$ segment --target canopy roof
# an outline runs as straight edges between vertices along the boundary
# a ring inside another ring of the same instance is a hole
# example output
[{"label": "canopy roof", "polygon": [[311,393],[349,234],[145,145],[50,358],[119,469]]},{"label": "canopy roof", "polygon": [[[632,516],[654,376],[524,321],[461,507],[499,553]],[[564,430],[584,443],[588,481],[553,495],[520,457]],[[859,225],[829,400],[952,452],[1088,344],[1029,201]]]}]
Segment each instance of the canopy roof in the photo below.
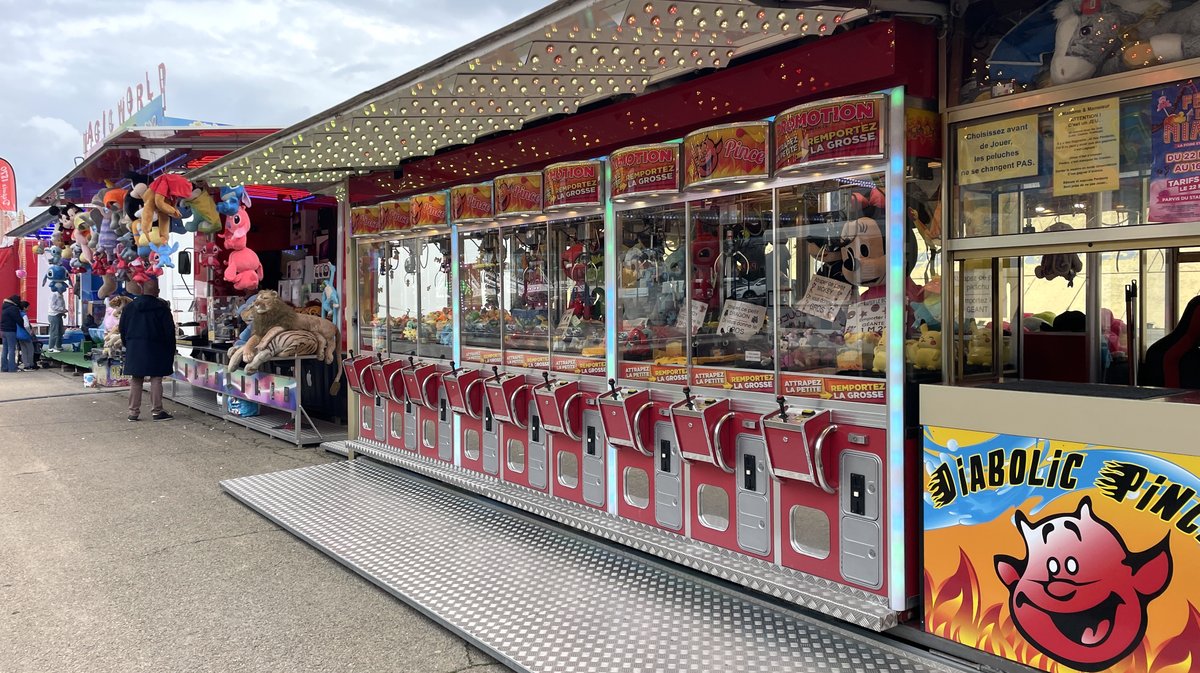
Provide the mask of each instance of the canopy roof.
[{"label": "canopy roof", "polygon": [[[870,13],[871,2],[826,3],[768,0],[560,0],[539,11],[424,66],[244,148],[191,174],[212,184],[325,185],[349,178],[394,170],[453,147],[471,145],[480,139],[521,129],[532,122],[575,113],[594,104],[631,97],[693,73],[723,68],[735,59],[805,37],[830,35]],[[393,194],[421,188],[429,177],[415,174],[382,186]],[[455,175],[464,180],[481,178],[488,168],[482,166]],[[525,148],[525,157],[552,159],[549,149]],[[585,150],[591,141],[585,133],[574,138],[576,146]],[[516,164],[501,157],[489,167],[501,170]]]},{"label": "canopy roof", "polygon": [[104,180],[121,181],[128,170],[154,174],[170,169],[175,171],[200,169],[234,150],[274,133],[277,129],[218,126],[146,126],[132,127],[111,135],[101,145],[31,202],[30,206],[45,207],[64,201],[83,203],[91,199],[95,192],[104,187]]}]

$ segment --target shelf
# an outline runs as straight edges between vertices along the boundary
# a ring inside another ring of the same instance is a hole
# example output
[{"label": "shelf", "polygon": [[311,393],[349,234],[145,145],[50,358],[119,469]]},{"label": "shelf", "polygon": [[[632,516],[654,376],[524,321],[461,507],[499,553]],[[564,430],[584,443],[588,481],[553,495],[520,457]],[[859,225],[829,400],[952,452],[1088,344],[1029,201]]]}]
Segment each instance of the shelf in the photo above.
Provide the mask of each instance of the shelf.
[{"label": "shelf", "polygon": [[316,445],[326,442],[345,439],[347,435],[346,427],[318,420],[311,421],[316,427],[303,427],[297,436],[295,429],[279,427],[285,423],[294,422],[292,415],[260,406],[263,411],[259,416],[243,417],[230,414],[215,401],[216,393],[205,389],[197,389],[177,380],[174,392],[169,385],[164,396],[177,403],[226,421],[231,422],[300,446]]}]

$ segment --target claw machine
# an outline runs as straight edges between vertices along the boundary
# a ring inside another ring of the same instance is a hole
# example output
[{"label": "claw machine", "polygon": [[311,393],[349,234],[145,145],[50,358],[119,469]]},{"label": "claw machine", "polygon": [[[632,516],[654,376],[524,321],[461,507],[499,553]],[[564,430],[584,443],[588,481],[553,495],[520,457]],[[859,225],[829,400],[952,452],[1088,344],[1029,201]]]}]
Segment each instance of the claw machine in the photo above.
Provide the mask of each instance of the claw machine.
[{"label": "claw machine", "polygon": [[442,379],[452,368],[450,359],[452,343],[449,295],[452,253],[448,220],[448,192],[442,191],[411,197],[409,235],[400,241],[405,286],[395,293],[411,302],[404,306],[402,335],[394,352],[407,363],[400,371],[404,391],[403,416],[406,447],[415,439],[417,453],[427,458],[449,463],[454,461],[454,436],[450,405]]},{"label": "claw machine", "polygon": [[[487,406],[484,390],[485,366],[500,362],[499,331],[495,331],[494,340],[485,326],[483,312],[499,306],[499,270],[498,245],[485,229],[477,229],[471,234],[459,235],[456,231],[437,238],[436,243],[446,253],[440,260],[444,270],[443,321],[433,326],[445,357],[451,360],[448,371],[442,377],[444,392],[451,416],[452,426],[446,436],[456,438],[452,449],[457,452],[458,465],[476,472],[484,472],[483,447],[486,440],[498,457],[498,443],[495,420]],[[456,228],[471,227],[492,222],[494,218],[493,184],[489,182],[456,186],[450,189],[450,217]],[[462,323],[456,344],[454,301],[459,302]],[[453,284],[453,264],[456,254],[460,273],[457,288]],[[489,463],[492,475],[498,473],[498,459]],[[458,358],[455,362],[455,345],[459,347]],[[459,430],[452,430],[455,422]]]},{"label": "claw machine", "polygon": [[912,522],[920,486],[909,467],[917,455],[904,398],[922,377],[933,381],[939,374],[906,363],[906,353],[937,325],[924,322],[926,300],[936,308],[937,259],[917,228],[927,222],[938,177],[928,163],[905,156],[903,95],[895,91],[811,102],[779,111],[772,119],[699,128],[676,143],[625,148],[610,156],[618,271],[615,293],[617,378],[599,403],[618,464],[618,514],[716,547],[802,573],[855,600],[865,597],[898,612],[911,608],[915,596],[916,538]]},{"label": "claw machine", "polygon": [[608,450],[597,397],[606,389],[607,355],[606,305],[607,301],[603,202],[604,198],[604,164],[600,160],[552,164],[543,170],[544,206],[548,218],[547,264],[550,347],[550,361],[542,383],[533,389],[534,408],[545,431],[554,478],[553,495],[599,509],[608,508]]},{"label": "claw machine", "polygon": [[356,324],[357,337],[344,364],[352,393],[351,404],[356,404],[358,421],[357,434],[360,441],[367,441],[382,445],[386,444],[389,433],[388,424],[389,420],[387,391],[377,386],[381,375],[376,375],[389,349],[390,320],[388,312],[389,290],[388,277],[391,260],[390,244],[380,237],[382,225],[379,206],[354,209],[352,216],[352,231],[361,288],[357,295],[358,305],[353,319]]},{"label": "claw machine", "polygon": [[616,212],[616,253],[617,278],[615,293],[617,377],[598,400],[606,435],[615,450],[617,485],[616,511],[622,517],[681,534],[688,524],[688,489],[684,488],[686,469],[669,410],[687,384],[687,342],[688,318],[686,205],[680,194],[680,159],[678,142],[635,146],[616,151],[608,158],[611,169],[610,195]]}]

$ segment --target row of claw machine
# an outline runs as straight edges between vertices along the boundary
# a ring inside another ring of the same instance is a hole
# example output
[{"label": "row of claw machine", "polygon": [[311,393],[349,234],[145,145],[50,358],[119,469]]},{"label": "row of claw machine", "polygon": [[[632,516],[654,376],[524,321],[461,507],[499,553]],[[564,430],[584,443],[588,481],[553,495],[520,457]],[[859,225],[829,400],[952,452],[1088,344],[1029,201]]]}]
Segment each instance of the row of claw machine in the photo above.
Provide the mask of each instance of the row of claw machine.
[{"label": "row of claw machine", "polygon": [[799,602],[882,630],[913,607],[916,595],[916,511],[921,487],[914,413],[915,382],[940,379],[935,218],[936,162],[910,156],[904,128],[915,116],[901,89],[802,105],[765,120],[701,128],[676,142],[630,146],[597,160],[569,162],[353,212],[359,268],[358,352],[347,361],[347,376],[359,396],[359,444],[410,452],[556,500],[600,511],[651,536],[749,561],[807,589],[792,595]]}]

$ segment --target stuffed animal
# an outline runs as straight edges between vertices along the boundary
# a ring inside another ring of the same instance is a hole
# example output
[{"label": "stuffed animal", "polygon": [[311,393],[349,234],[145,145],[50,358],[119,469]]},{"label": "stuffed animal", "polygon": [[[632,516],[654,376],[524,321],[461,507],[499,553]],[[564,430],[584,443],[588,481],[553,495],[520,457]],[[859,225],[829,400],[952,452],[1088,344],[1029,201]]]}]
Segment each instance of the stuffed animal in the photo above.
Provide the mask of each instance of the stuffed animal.
[{"label": "stuffed animal", "polygon": [[157,258],[154,266],[160,269],[167,268],[175,268],[171,258],[179,249],[179,242],[168,245],[150,245]]},{"label": "stuffed animal", "polygon": [[166,243],[171,227],[171,219],[180,217],[180,213],[174,205],[176,200],[191,197],[193,190],[192,184],[180,175],[167,173],[161,175],[148,185],[142,195],[143,204],[137,241],[140,247],[151,244],[162,245]]},{"label": "stuffed animal", "polygon": [[81,213],[75,216],[74,221],[73,236],[74,246],[78,246],[74,258],[78,260],[81,264],[90,267],[93,254],[93,236],[92,221],[89,216]]},{"label": "stuffed animal", "polygon": [[885,372],[887,367],[887,331],[885,330],[880,336],[878,344],[875,347],[871,371],[879,373]]},{"label": "stuffed animal", "polygon": [[208,190],[196,185],[189,197],[183,200],[192,212],[192,231],[208,234],[216,233],[222,229],[222,224],[216,204]]},{"label": "stuffed animal", "polygon": [[104,347],[111,352],[118,350],[123,347],[119,330],[119,324],[121,313],[126,306],[132,302],[132,298],[124,295],[111,297],[106,303],[106,313],[101,325],[104,332]]},{"label": "stuffed animal", "polygon": [[[837,353],[837,365],[839,370],[850,371],[859,371],[864,369],[864,363],[873,362],[875,347],[881,342],[881,334],[869,332],[852,332],[846,334],[844,347]],[[867,354],[871,354],[871,359],[867,360]]]},{"label": "stuffed animal", "polygon": [[240,209],[249,207],[252,205],[250,196],[246,192],[243,186],[230,187],[222,187],[220,190],[220,202],[216,204],[216,208],[219,214],[227,217],[236,215]]},{"label": "stuffed animal", "polygon": [[43,287],[48,283],[51,291],[57,293],[65,292],[68,288],[68,272],[63,266],[56,264],[51,264],[48,269],[42,280]]},{"label": "stuffed animal", "polygon": [[245,346],[251,354],[265,334],[273,327],[281,327],[285,330],[306,330],[317,335],[322,348],[318,353],[327,364],[333,363],[338,345],[338,330],[333,323],[317,316],[301,314],[285,303],[275,291],[263,290],[258,292],[253,301],[246,304],[240,312],[243,320],[252,325],[252,335]]},{"label": "stuffed animal", "polygon": [[915,368],[929,370],[940,370],[942,354],[941,345],[941,331],[930,330],[927,325],[922,325],[920,337],[914,345],[912,352],[912,360]]},{"label": "stuffed animal", "polygon": [[[1040,279],[1051,280],[1061,277],[1066,279],[1068,287],[1073,287],[1073,279],[1083,268],[1082,261],[1077,253],[1055,253],[1042,256],[1041,265],[1036,266],[1034,270],[1035,276]],[[1049,232],[1056,231],[1069,231],[1073,229],[1070,225],[1060,221],[1050,225],[1045,231]]]},{"label": "stuffed animal", "polygon": [[325,279],[321,300],[321,308],[320,317],[325,318],[328,314],[328,319],[332,321],[335,325],[339,324],[340,318],[340,296],[333,281],[336,277],[336,266],[330,263],[330,276]]},{"label": "stuffed animal", "polygon": [[246,245],[247,235],[250,229],[250,217],[243,206],[237,214],[226,219],[225,248],[230,251],[224,275],[225,281],[232,283],[236,290],[245,291],[256,289],[263,278],[263,270],[258,255]]},{"label": "stuffed animal", "polygon": [[1106,75],[1125,70],[1200,57],[1200,3],[1191,2],[1174,12],[1172,0],[1064,0],[1055,7],[1054,14],[1057,24],[1054,52],[1050,61],[1050,79],[1055,85],[1080,81],[1096,75]]}]

